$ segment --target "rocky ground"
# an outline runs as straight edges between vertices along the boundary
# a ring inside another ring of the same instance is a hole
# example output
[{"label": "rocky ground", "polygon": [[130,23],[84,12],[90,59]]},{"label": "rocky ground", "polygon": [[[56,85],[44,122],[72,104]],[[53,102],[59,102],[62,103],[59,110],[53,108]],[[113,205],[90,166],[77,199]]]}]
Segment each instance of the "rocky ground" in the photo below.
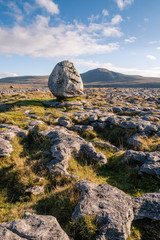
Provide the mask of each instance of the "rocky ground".
[{"label": "rocky ground", "polygon": [[33,89],[18,88],[20,89],[0,89],[0,175],[1,179],[0,190],[0,239],[45,239],[75,239],[79,240],[83,239],[138,240],[160,239],[160,105],[160,89],[125,89],[119,88],[85,89],[85,95],[80,98],[56,101],[47,88]]}]

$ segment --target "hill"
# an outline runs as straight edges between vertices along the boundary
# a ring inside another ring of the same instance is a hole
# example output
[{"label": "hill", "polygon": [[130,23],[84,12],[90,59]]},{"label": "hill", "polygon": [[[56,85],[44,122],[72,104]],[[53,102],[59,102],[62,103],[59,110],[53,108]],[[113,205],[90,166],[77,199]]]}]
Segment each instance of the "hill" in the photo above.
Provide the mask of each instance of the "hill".
[{"label": "hill", "polygon": [[146,77],[144,77],[136,75],[127,75],[120,73],[114,72],[104,68],[96,68],[98,69],[94,69],[82,74],[81,75],[82,78],[84,83],[87,87],[93,87],[91,86],[98,87],[150,87],[148,88],[156,87],[160,88],[160,78]]},{"label": "hill", "polygon": [[[130,87],[141,87],[156,88],[160,88],[160,78],[146,77],[144,77],[136,75],[128,75],[116,72],[110,71],[108,69],[102,68],[98,68],[86,72],[81,74],[82,79],[85,87],[125,87],[123,88]],[[47,86],[48,84],[48,77],[47,75],[45,76],[21,76],[15,77],[1,78],[0,81],[0,85],[16,85],[37,86]]]},{"label": "hill", "polygon": [[24,85],[31,86],[31,85],[46,86],[48,85],[48,77],[47,75],[45,76],[21,76],[13,77],[1,78],[0,81],[0,85],[22,85],[20,84]]}]

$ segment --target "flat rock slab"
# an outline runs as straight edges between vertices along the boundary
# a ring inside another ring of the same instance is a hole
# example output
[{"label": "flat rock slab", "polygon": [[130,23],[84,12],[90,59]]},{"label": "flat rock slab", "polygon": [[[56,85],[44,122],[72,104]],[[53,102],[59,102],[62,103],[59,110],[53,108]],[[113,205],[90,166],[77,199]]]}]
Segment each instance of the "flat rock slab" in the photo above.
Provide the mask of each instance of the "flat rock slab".
[{"label": "flat rock slab", "polygon": [[145,152],[141,151],[127,150],[124,156],[122,161],[125,161],[130,160],[139,162],[143,164],[140,168],[139,173],[140,174],[146,173],[154,176],[159,178],[160,174],[160,153],[159,151],[155,152]]},{"label": "flat rock slab", "polygon": [[63,108],[64,107],[80,108],[84,105],[81,103],[83,102],[75,100],[71,101],[66,101],[62,102],[55,100],[50,100],[48,101],[42,101],[43,104],[51,107]]},{"label": "flat rock slab", "polygon": [[56,126],[58,127],[51,128],[51,127],[44,131],[40,132],[40,134],[41,134],[50,138],[51,138],[51,145],[52,145],[50,150],[52,154],[53,159],[47,165],[49,169],[51,174],[57,174],[61,175],[72,176],[67,171],[68,166],[68,162],[72,155],[76,156],[77,157],[81,155],[82,154],[87,157],[91,159],[91,161],[96,161],[103,165],[105,165],[107,161],[106,157],[101,153],[96,151],[92,144],[84,140],[84,139],[70,131],[64,127],[62,127]]},{"label": "flat rock slab", "polygon": [[55,217],[51,216],[36,215],[34,214],[26,213],[23,218],[24,219],[18,220],[14,220],[10,222],[6,223],[2,223],[0,226],[0,239],[3,240],[23,240],[27,239],[42,240],[69,240],[69,238],[67,235],[62,229],[57,221]]},{"label": "flat rock slab", "polygon": [[132,201],[131,197],[127,195],[122,191],[115,187],[113,187],[107,184],[101,185],[97,185],[87,180],[81,180],[76,184],[81,193],[81,197],[78,204],[75,209],[72,215],[73,221],[84,215],[89,215],[94,216],[98,222],[100,226],[100,232],[96,239],[99,240],[105,239],[116,240],[122,240],[127,239],[130,235],[130,229],[132,221],[134,217],[133,212]]},{"label": "flat rock slab", "polygon": [[144,194],[139,197],[133,198],[134,214],[134,216],[135,220],[139,219],[148,218],[156,220],[160,220],[160,191],[159,191],[155,193],[148,193]]}]

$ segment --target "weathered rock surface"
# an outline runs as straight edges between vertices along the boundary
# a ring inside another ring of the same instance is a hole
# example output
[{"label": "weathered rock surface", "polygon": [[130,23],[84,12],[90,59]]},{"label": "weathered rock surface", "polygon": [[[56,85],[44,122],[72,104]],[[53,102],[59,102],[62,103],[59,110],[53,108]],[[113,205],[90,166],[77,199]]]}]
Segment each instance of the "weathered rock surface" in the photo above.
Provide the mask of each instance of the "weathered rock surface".
[{"label": "weathered rock surface", "polygon": [[5,124],[0,124],[0,156],[10,156],[10,154],[13,150],[11,143],[9,141],[13,139],[16,136],[22,137],[26,137],[28,134],[28,132],[27,131],[22,129],[17,126]]},{"label": "weathered rock surface", "polygon": [[144,164],[140,167],[139,173],[141,174],[145,173],[153,175],[157,177],[159,177],[160,175],[160,152],[147,152],[139,151],[127,150],[124,156],[122,161],[125,161],[130,160],[139,162]]},{"label": "weathered rock surface", "polygon": [[100,226],[100,232],[96,239],[101,240],[99,239],[122,240],[127,239],[130,235],[130,229],[132,221],[134,217],[133,214],[132,199],[122,191],[118,189],[107,184],[101,185],[97,185],[87,180],[81,180],[76,184],[81,193],[81,197],[78,204],[75,209],[72,215],[73,220],[74,220],[84,215],[94,215]]},{"label": "weathered rock surface", "polygon": [[22,129],[17,126],[13,125],[4,124],[0,124],[0,137],[6,140],[10,140],[16,136],[23,137],[27,137],[28,133],[28,131]]},{"label": "weathered rock surface", "polygon": [[9,141],[4,139],[0,137],[0,157],[5,156],[10,156],[10,154],[13,150],[12,146]]},{"label": "weathered rock surface", "polygon": [[71,125],[71,130],[75,131],[79,133],[82,133],[87,130],[92,131],[94,130],[92,126],[88,125],[73,125],[72,127]]},{"label": "weathered rock surface", "polygon": [[75,133],[66,129],[67,128],[56,126],[58,127],[50,128],[40,133],[41,134],[50,138],[51,138],[51,151],[53,159],[47,165],[50,171],[50,173],[54,174],[58,174],[62,175],[71,176],[67,171],[68,166],[68,162],[72,155],[79,156],[82,154],[87,155],[85,156],[89,158],[93,161],[96,161],[102,163],[100,164],[105,165],[107,161],[106,157],[101,153],[96,151],[92,144],[87,142],[82,138],[80,136],[73,134]]},{"label": "weathered rock surface", "polygon": [[37,195],[43,195],[44,193],[44,187],[42,186],[35,186],[30,188],[29,188],[25,190],[25,192],[30,193],[36,196]]},{"label": "weathered rock surface", "polygon": [[75,97],[79,96],[83,94],[83,83],[81,78],[79,74],[74,66],[74,64],[68,61],[62,61],[56,65],[51,74],[49,77],[48,85],[50,90],[54,96],[59,97]]},{"label": "weathered rock surface", "polygon": [[67,117],[61,117],[58,119],[58,123],[60,126],[69,127],[72,125],[72,121]]},{"label": "weathered rock surface", "polygon": [[14,220],[10,222],[6,223],[2,223],[0,226],[0,239],[3,240],[23,240],[27,239],[42,240],[69,240],[69,238],[67,235],[62,229],[54,216],[46,216],[31,214],[26,212],[22,220]]},{"label": "weathered rock surface", "polygon": [[160,220],[160,191],[159,191],[155,193],[148,193],[144,194],[139,197],[133,198],[134,213],[134,217],[135,219],[139,219],[148,218],[156,220]]},{"label": "weathered rock surface", "polygon": [[39,126],[43,126],[44,124],[44,122],[40,120],[32,120],[29,124],[27,128],[30,132],[32,132],[36,131],[37,127]]}]

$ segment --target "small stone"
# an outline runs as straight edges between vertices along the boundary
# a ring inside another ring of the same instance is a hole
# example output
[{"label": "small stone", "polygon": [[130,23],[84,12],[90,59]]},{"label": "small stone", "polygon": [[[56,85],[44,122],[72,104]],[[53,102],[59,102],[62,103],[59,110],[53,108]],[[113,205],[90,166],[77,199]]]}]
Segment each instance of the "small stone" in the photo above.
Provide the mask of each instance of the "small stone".
[{"label": "small stone", "polygon": [[37,195],[43,195],[44,193],[44,187],[42,186],[35,186],[30,188],[29,188],[25,190],[25,192],[30,193],[36,196]]}]

